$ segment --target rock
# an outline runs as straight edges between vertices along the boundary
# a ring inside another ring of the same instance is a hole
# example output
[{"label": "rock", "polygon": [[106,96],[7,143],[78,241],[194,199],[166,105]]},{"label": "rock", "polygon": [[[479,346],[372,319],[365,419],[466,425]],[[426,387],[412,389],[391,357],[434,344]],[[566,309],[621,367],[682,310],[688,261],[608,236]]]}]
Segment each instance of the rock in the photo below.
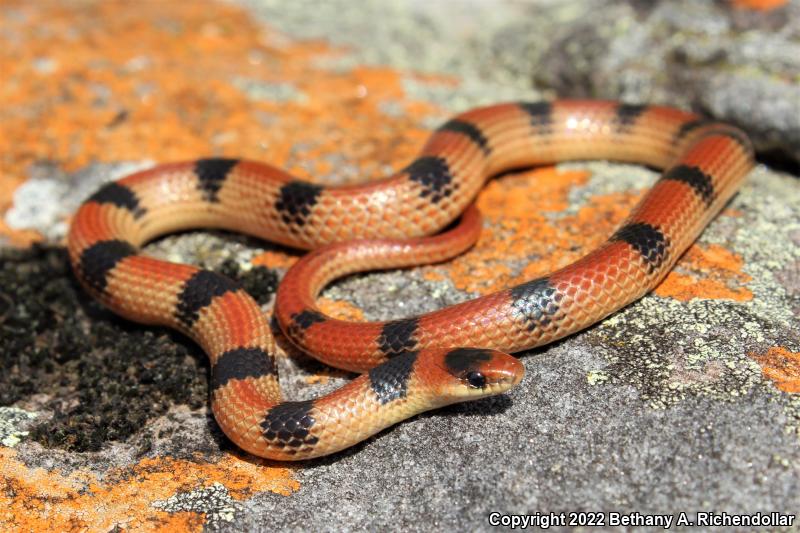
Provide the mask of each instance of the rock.
[{"label": "rock", "polygon": [[621,2],[612,0],[595,2],[580,18],[552,32],[552,45],[541,55],[542,61],[532,70],[535,83],[540,89],[551,89],[563,96],[621,99],[633,103],[660,103],[684,107],[739,126],[750,135],[759,151],[800,162],[800,85],[796,82],[800,68],[800,4],[792,2],[769,13],[733,9],[728,3],[683,1]]}]

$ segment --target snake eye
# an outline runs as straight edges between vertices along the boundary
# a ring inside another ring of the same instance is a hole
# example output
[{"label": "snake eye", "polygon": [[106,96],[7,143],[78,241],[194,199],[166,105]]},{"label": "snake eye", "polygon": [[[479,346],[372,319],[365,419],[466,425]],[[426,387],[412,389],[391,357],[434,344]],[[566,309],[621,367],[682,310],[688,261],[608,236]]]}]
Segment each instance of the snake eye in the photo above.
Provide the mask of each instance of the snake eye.
[{"label": "snake eye", "polygon": [[484,388],[486,385],[486,378],[481,372],[473,371],[467,374],[466,378],[469,385],[474,388]]}]

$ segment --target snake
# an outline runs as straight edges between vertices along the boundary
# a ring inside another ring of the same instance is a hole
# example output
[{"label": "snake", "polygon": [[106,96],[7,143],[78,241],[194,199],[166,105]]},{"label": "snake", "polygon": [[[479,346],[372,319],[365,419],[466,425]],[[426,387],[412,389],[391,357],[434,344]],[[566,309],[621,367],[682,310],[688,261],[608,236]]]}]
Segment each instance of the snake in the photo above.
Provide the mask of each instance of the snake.
[{"label": "snake", "polygon": [[[502,394],[521,383],[525,368],[512,353],[538,347],[597,323],[652,290],[737,191],[754,164],[753,147],[745,134],[734,126],[672,107],[593,100],[558,100],[494,104],[460,113],[433,131],[416,159],[391,176],[355,185],[328,186],[296,177],[276,167],[254,161],[220,157],[162,164],[104,184],[77,209],[67,235],[69,258],[77,279],[95,299],[121,317],[144,324],[168,326],[188,335],[210,357],[210,407],[220,428],[238,447],[256,456],[283,461],[303,460],[341,451],[411,416],[450,404]],[[359,272],[445,261],[473,246],[483,225],[474,200],[489,178],[511,170],[575,160],[597,159],[640,164],[663,172],[606,242],[569,265],[522,284],[422,315],[381,322],[346,322],[324,314],[315,302],[319,292],[336,278]],[[280,330],[296,346],[326,364],[361,374],[337,390],[311,400],[284,401],[278,381],[276,331],[264,312],[238,282],[210,270],[157,259],[139,251],[144,244],[164,234],[195,228],[214,228],[240,232],[297,249],[310,250],[289,269],[277,289],[273,314]]]}]

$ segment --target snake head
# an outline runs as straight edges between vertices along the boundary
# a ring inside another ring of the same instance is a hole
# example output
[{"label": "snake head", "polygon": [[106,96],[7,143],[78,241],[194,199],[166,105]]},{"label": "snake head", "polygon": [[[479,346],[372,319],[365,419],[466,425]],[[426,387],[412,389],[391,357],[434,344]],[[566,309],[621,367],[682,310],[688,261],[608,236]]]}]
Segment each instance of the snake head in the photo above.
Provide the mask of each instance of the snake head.
[{"label": "snake head", "polygon": [[436,353],[428,374],[431,391],[437,395],[436,403],[444,405],[501,394],[516,386],[521,380],[524,374],[524,368],[520,361],[512,356],[495,350],[472,348],[458,348]]}]

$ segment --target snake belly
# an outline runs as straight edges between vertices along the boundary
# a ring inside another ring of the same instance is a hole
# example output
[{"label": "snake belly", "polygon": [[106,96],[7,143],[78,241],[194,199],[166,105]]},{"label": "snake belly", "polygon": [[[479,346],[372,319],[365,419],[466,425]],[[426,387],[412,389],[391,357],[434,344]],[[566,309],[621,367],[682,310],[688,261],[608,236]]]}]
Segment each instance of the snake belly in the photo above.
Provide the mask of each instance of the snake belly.
[{"label": "snake belly", "polygon": [[[475,397],[502,392],[521,380],[521,364],[500,352],[515,352],[539,346],[589,326],[645,294],[657,284],[737,190],[753,165],[753,150],[747,137],[734,127],[668,107],[631,105],[607,101],[558,100],[553,102],[509,103],[474,109],[454,117],[434,132],[414,161],[390,177],[356,186],[328,187],[298,179],[277,168],[251,161],[217,158],[161,165],[105,185],[80,207],[69,229],[68,248],[74,271],[86,290],[117,314],[141,323],[166,325],[187,334],[203,348],[211,360],[211,407],[221,428],[235,444],[256,455],[283,460],[305,459],[338,451],[416,413],[465,399],[447,380],[469,381]],[[543,278],[421,316],[379,323],[350,323],[327,317],[315,304],[316,295],[330,280],[353,272],[442,261],[471,246],[480,230],[480,217],[471,204],[489,177],[511,169],[585,158],[637,163],[663,169],[663,174],[608,241],[579,260]],[[158,260],[139,253],[140,246],[161,234],[199,227],[233,230],[297,248],[315,249],[291,268],[279,287],[274,316],[293,343],[330,366],[366,373],[332,394],[311,401],[282,401],[275,364],[276,344],[268,321],[253,299],[229,278],[196,267]],[[430,238],[463,215],[459,224]],[[474,381],[475,374],[494,378]]]}]

